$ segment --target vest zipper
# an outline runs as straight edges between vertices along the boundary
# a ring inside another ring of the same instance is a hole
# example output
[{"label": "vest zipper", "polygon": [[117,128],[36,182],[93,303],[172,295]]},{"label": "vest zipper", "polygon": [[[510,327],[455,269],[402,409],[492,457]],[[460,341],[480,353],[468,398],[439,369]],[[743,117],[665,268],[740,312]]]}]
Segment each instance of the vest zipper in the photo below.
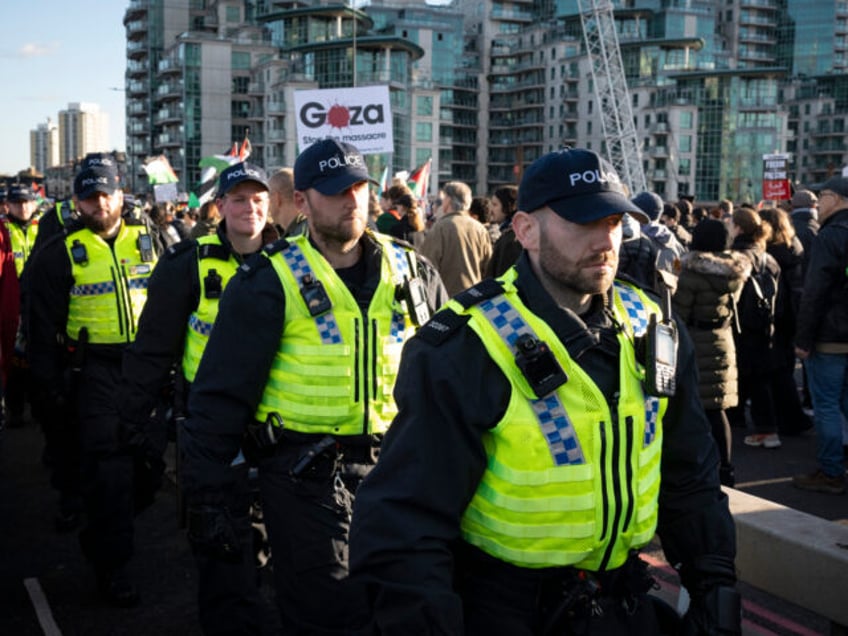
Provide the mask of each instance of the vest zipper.
[{"label": "vest zipper", "polygon": [[611,420],[610,430],[612,434],[611,447],[611,458],[612,498],[605,497],[605,502],[611,510],[612,521],[610,525],[610,536],[602,559],[599,565],[598,571],[605,571],[618,539],[618,527],[621,521],[622,511],[622,498],[619,468],[620,463],[621,443],[618,416],[618,403],[620,395],[616,391],[610,404]]},{"label": "vest zipper", "polygon": [[634,487],[633,453],[634,441],[633,418],[629,415],[626,419],[625,434],[626,438],[625,463],[626,479],[627,497],[628,501],[622,529],[622,533],[627,531],[633,518],[634,506],[635,506]]},{"label": "vest zipper", "polygon": [[599,465],[602,471],[601,480],[602,504],[602,522],[600,540],[602,541],[607,535],[609,519],[608,491],[607,493],[608,485],[607,480],[602,476],[606,471],[607,444],[605,423],[601,420],[599,429],[600,433],[600,450]]},{"label": "vest zipper", "polygon": [[360,371],[359,367],[360,361],[360,330],[359,319],[354,319],[354,402],[358,403],[360,400]]},{"label": "vest zipper", "polygon": [[371,333],[371,368],[372,386],[371,397],[373,400],[377,400],[378,382],[378,369],[377,365],[378,347],[377,345],[378,341],[378,325],[376,319],[372,319],[371,324],[372,328]]},{"label": "vest zipper", "polygon": [[121,266],[125,284],[126,296],[126,307],[128,318],[128,335],[132,338],[133,330],[133,326],[135,323],[135,319],[132,295],[132,291],[130,287],[129,275],[126,270],[126,266]]},{"label": "vest zipper", "polygon": [[122,305],[122,284],[115,268],[110,266],[110,270],[115,290],[115,302],[118,315],[119,334],[126,337],[126,320],[124,308]]}]

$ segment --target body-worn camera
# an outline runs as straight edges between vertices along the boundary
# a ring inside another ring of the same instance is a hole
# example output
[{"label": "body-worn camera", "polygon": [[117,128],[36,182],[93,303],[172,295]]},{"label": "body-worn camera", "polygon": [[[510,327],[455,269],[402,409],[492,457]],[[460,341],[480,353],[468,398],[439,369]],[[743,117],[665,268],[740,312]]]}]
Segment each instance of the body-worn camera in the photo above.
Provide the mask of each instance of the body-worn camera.
[{"label": "body-worn camera", "polygon": [[404,283],[398,286],[397,293],[400,300],[406,304],[407,311],[413,324],[417,327],[421,327],[429,320],[431,316],[423,284],[419,278],[415,277],[405,279]]},{"label": "body-worn camera", "polygon": [[70,252],[74,263],[78,265],[85,265],[88,263],[87,250],[85,245],[78,240],[74,240],[73,244],[71,245]]},{"label": "body-worn camera", "polygon": [[141,257],[142,262],[150,262],[154,261],[155,257],[152,240],[150,234],[140,234],[138,237],[137,244]]},{"label": "body-worn camera", "polygon": [[535,338],[532,334],[527,333],[520,336],[515,343],[516,348],[515,359],[517,365],[527,380],[536,395],[540,397],[551,393],[569,379],[547,344]]},{"label": "body-worn camera", "polygon": [[331,309],[332,303],[322,283],[310,274],[306,274],[301,281],[301,285],[300,292],[305,302],[310,315],[314,317],[323,314]]},{"label": "body-worn camera", "polygon": [[219,299],[222,293],[222,278],[215,269],[210,269],[208,273],[204,278],[204,294],[206,299]]},{"label": "body-worn camera", "polygon": [[645,336],[645,367],[646,371],[645,388],[650,395],[661,397],[670,397],[675,394],[676,386],[675,378],[678,340],[678,335],[674,323],[670,321],[658,322],[656,314],[651,314]]}]

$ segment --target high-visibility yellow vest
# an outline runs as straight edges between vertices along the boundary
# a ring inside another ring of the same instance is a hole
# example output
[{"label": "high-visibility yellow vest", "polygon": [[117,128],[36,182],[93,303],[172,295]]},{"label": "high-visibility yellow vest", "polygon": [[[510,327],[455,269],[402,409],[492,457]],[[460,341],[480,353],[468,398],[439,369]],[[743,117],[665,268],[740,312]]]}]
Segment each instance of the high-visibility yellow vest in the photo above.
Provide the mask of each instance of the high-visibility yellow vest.
[{"label": "high-visibility yellow vest", "polygon": [[[371,235],[383,247],[380,281],[365,315],[346,286],[323,256],[310,245],[306,235],[287,238],[287,246],[272,254],[265,251],[281,281],[285,296],[285,327],[255,418],[265,422],[271,412],[282,417],[284,428],[301,432],[346,435],[381,433],[387,429],[397,410],[392,394],[403,344],[415,331],[404,304],[396,298],[396,289],[406,276],[416,276],[413,252],[379,235]],[[316,302],[316,295],[309,295],[310,281],[319,281],[332,306],[314,316],[307,306],[304,294]]]},{"label": "high-visibility yellow vest", "polygon": [[132,225],[122,222],[121,228],[112,245],[87,228],[82,228],[65,236],[65,243],[72,267],[73,286],[70,293],[67,326],[67,335],[72,340],[78,340],[80,329],[86,327],[88,334],[88,342],[94,344],[114,344],[131,342],[135,336],[139,317],[146,300],[148,280],[156,260],[155,254],[148,262],[143,260],[138,245],[140,236],[148,233],[144,225]]},{"label": "high-visibility yellow vest", "polygon": [[188,321],[182,366],[184,376],[190,383],[194,380],[200,360],[204,351],[218,311],[218,304],[221,293],[240,265],[230,250],[224,246],[217,234],[197,238],[197,257],[198,275],[200,283],[200,296],[198,306],[190,316]]},{"label": "high-visibility yellow vest", "polygon": [[21,224],[7,217],[6,226],[9,232],[11,248],[13,253],[17,276],[20,277],[36,239],[38,230],[38,220],[34,218],[25,223]]},{"label": "high-visibility yellow vest", "polygon": [[[502,420],[483,437],[489,463],[461,522],[462,538],[498,559],[526,568],[570,566],[593,571],[618,567],[626,560],[629,550],[646,545],[654,535],[657,517],[662,437],[662,419],[668,400],[643,394],[644,369],[636,362],[632,336],[644,333],[650,311],[659,315],[661,310],[638,289],[616,281],[614,289],[614,314],[627,332],[617,335],[621,349],[619,396],[606,396],[568,353],[551,328],[522,303],[513,283],[516,273],[513,268],[503,276],[504,293],[464,310],[455,300],[448,303],[456,312],[470,315],[469,324],[512,385],[510,402]],[[515,361],[514,341],[526,332],[547,344],[569,379],[548,395],[536,396]]]}]

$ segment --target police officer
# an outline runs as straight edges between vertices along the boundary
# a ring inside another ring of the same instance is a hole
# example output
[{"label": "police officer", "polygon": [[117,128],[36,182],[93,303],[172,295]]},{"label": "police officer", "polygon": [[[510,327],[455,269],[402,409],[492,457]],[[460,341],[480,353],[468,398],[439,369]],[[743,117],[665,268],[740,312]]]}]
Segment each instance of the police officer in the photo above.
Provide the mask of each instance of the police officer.
[{"label": "police officer", "polygon": [[687,618],[692,633],[739,633],[739,600],[734,588],[734,526],[718,482],[717,453],[700,403],[691,341],[651,296],[629,282],[614,281],[623,213],[644,216],[624,195],[613,168],[590,150],[572,149],[547,154],[533,163],[523,175],[513,227],[524,250],[516,265],[498,279],[488,279],[455,297],[405,347],[395,391],[399,411],[386,439],[380,462],[360,489],[355,506],[350,548],[352,577],[370,587],[376,624],[380,634],[483,634],[490,635],[659,633],[659,618],[646,593],[653,582],[637,552],[659,531],[668,561],[676,564],[693,600]]},{"label": "police officer", "polygon": [[183,433],[184,483],[190,503],[189,532],[194,541],[228,551],[241,549],[220,492],[231,484],[230,464],[246,435],[257,458],[264,515],[272,550],[276,592],[284,633],[357,634],[367,621],[365,598],[347,582],[347,540],[351,507],[359,483],[375,464],[381,439],[395,411],[391,393],[402,344],[446,297],[436,270],[415,255],[409,246],[366,230],[369,176],[362,155],[351,145],[328,139],[314,143],[297,158],[295,166],[295,201],[308,222],[307,233],[278,241],[241,269],[229,283],[220,303],[218,315],[189,396],[189,416]]},{"label": "police officer", "polygon": [[33,258],[27,275],[29,355],[32,374],[42,388],[55,435],[70,435],[74,411],[78,417],[79,439],[64,439],[53,447],[61,449],[59,465],[68,463],[66,478],[73,479],[73,468],[66,454],[74,447],[81,449],[81,483],[88,523],[79,537],[84,554],[94,567],[99,591],[106,601],[119,607],[137,604],[138,596],[126,569],[133,552],[133,455],[123,449],[119,439],[119,417],[113,401],[119,384],[123,348],[133,340],[146,296],[147,282],[157,258],[147,228],[121,219],[122,197],[115,166],[95,166],[82,170],[74,179],[74,192],[80,219],[46,244]]},{"label": "police officer", "polygon": [[[137,336],[124,353],[121,391],[118,400],[126,440],[139,454],[161,462],[162,431],[150,429],[154,422],[148,415],[160,404],[160,397],[170,384],[173,366],[178,365],[174,406],[178,421],[185,416],[184,403],[214,322],[223,289],[245,259],[280,237],[268,220],[269,186],[262,168],[246,163],[239,163],[227,168],[220,176],[216,204],[222,217],[215,234],[179,243],[168,248],[151,276],[146,304],[139,321]],[[261,633],[264,628],[263,605],[256,583],[256,571],[253,556],[247,549],[235,558],[222,558],[217,553],[197,548],[194,553],[199,572],[199,605],[200,621],[205,634]],[[251,533],[247,479],[248,468],[243,459],[235,466],[237,487],[229,507],[238,522],[239,534],[247,546]]]},{"label": "police officer", "polygon": [[[30,187],[15,183],[8,189],[7,198],[8,210],[6,216],[2,221],[8,233],[15,266],[15,272],[19,287],[25,265],[32,251],[39,229],[38,220],[35,214],[37,207],[35,194]],[[25,363],[25,347],[23,337],[18,324],[14,344],[4,356],[6,380],[5,391],[5,403],[7,423],[10,428],[23,426],[25,407],[29,393],[29,376]],[[21,310],[20,291],[16,297],[8,297],[2,308],[3,313],[15,317],[16,323]]]}]

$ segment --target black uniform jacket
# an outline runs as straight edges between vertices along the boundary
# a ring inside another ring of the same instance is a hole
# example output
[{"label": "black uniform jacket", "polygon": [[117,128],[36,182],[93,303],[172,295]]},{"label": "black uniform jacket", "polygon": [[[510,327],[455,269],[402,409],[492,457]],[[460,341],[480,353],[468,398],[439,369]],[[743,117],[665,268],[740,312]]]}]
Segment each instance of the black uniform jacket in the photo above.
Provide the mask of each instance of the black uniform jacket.
[{"label": "black uniform jacket", "polygon": [[[509,401],[510,384],[472,329],[462,324],[439,340],[427,338],[427,325],[405,346],[395,390],[399,412],[385,438],[379,462],[357,492],[351,534],[350,557],[352,574],[373,587],[375,617],[383,633],[462,634],[461,601],[452,588],[453,549],[460,545],[460,519],[477,487],[487,462],[481,436],[501,419]],[[692,559],[703,554],[735,555],[734,525],[718,480],[718,456],[698,395],[693,345],[681,328],[676,396],[670,399],[664,422],[662,478],[659,500],[659,532],[669,562],[684,564],[683,578],[692,577]],[[581,317],[557,305],[536,279],[525,252],[519,259],[517,284],[520,297],[534,313],[550,324],[570,353],[610,399],[618,389],[618,342],[607,299],[597,295],[588,312]]]},{"label": "black uniform jacket", "polygon": [[[197,308],[200,298],[201,286],[198,274],[197,242],[192,239],[175,244],[166,250],[150,277],[146,302],[140,318],[135,340],[124,350],[122,366],[122,382],[118,402],[123,421],[143,426],[167,383],[172,367],[182,359],[189,316]],[[215,230],[222,244],[221,257],[232,255],[241,263],[243,256],[234,252],[226,235],[226,222],[222,221]],[[272,225],[267,225],[263,234],[264,244],[280,237]]]},{"label": "black uniform jacket", "polygon": [[[252,421],[267,382],[270,369],[284,331],[285,297],[279,277],[267,258],[259,255],[240,269],[227,286],[219,304],[218,316],[189,395],[188,409],[189,414],[181,439],[185,460],[183,476],[186,493],[194,501],[218,502],[218,493],[231,485],[232,474],[227,468],[240,449],[247,424]],[[379,282],[382,253],[380,245],[367,233],[362,237],[363,257],[356,267],[337,271],[365,313]],[[448,299],[441,280],[431,264],[418,255],[417,266],[432,311],[438,308]]]},{"label": "black uniform jacket", "polygon": [[815,350],[815,343],[848,343],[848,209],[841,209],[825,220],[811,246],[797,323],[795,342],[798,347],[810,351]]}]

